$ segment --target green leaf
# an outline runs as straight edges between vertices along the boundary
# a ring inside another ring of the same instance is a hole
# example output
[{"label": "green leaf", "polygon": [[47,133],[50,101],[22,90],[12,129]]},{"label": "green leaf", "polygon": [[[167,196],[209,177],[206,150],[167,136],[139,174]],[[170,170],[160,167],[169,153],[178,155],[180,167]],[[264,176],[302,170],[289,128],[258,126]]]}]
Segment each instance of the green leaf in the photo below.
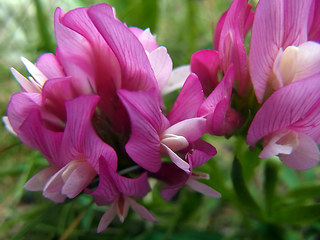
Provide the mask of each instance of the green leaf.
[{"label": "green leaf", "polygon": [[320,219],[320,204],[314,204],[312,205],[298,205],[292,206],[278,207],[277,211],[274,214],[274,220],[278,223],[292,224],[305,223],[311,222]]},{"label": "green leaf", "polygon": [[264,171],[265,178],[264,181],[264,191],[266,206],[267,213],[270,213],[270,215],[272,214],[271,209],[272,211],[272,206],[274,202],[274,197],[277,184],[278,180],[278,176],[279,168],[278,164],[271,159],[266,162],[266,163]]},{"label": "green leaf", "polygon": [[238,159],[236,157],[233,162],[232,171],[232,181],[234,188],[236,194],[241,205],[242,206],[247,210],[248,210],[253,214],[258,217],[262,217],[261,209],[252,196],[249,191],[245,183],[245,181],[243,177],[242,167]]},{"label": "green leaf", "polygon": [[283,198],[286,199],[302,200],[311,200],[315,199],[320,198],[320,184],[316,184],[314,183],[312,184],[300,186],[291,190],[287,192]]}]

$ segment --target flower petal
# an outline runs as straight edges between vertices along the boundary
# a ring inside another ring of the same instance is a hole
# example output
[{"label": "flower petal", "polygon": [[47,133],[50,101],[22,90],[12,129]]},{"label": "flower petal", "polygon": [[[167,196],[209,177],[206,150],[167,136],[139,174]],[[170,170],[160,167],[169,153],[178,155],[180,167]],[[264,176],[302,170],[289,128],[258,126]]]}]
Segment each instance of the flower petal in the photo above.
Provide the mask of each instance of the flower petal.
[{"label": "flower petal", "polygon": [[167,115],[167,119],[169,120],[171,124],[175,124],[179,122],[189,118],[193,118],[197,116],[197,112],[201,104],[203,103],[204,99],[202,88],[198,78],[195,74],[190,74],[183,86],[173,106],[170,111]]},{"label": "flower petal", "polygon": [[59,168],[55,166],[51,166],[42,170],[35,175],[30,179],[29,179],[27,183],[25,183],[24,188],[29,191],[42,191],[46,184],[49,180],[55,173],[59,171]]},{"label": "flower petal", "polygon": [[143,90],[150,89],[157,86],[157,83],[149,61],[142,45],[134,34],[121,22],[113,17],[107,15],[96,7],[91,7],[88,12],[88,14],[93,23],[101,34],[114,53],[118,60],[122,71],[122,88],[132,90]]},{"label": "flower petal", "polygon": [[181,169],[187,173],[190,173],[190,165],[184,160],[180,157],[168,147],[164,144],[161,144],[161,145],[166,151],[169,156],[174,164]]},{"label": "flower petal", "polygon": [[[279,130],[288,128],[292,125],[293,129],[296,122],[299,126],[300,121],[307,123],[310,121],[315,123],[319,122],[319,115],[316,116],[312,114],[315,108],[318,108],[320,87],[319,80],[320,75],[318,74],[309,78],[295,82],[281,88],[271,95],[267,101],[263,105],[257,113],[254,118],[249,129],[247,137],[247,144],[252,145],[262,138],[270,134]],[[310,120],[309,116],[317,118],[314,120]],[[300,128],[302,127],[300,123]]]},{"label": "flower petal", "polygon": [[167,83],[161,91],[162,95],[165,95],[170,93],[181,88],[189,75],[191,73],[190,66],[191,65],[184,65],[173,69],[173,70]]},{"label": "flower petal", "polygon": [[64,74],[63,68],[56,57],[51,53],[46,53],[42,55],[41,55],[37,61],[36,63],[36,67],[49,79],[54,78],[60,78],[65,77],[65,72]]},{"label": "flower petal", "polygon": [[129,114],[131,122],[131,136],[125,147],[128,154],[137,164],[149,171],[154,172],[158,171],[161,167],[160,148],[160,142],[159,133],[163,131],[169,124],[167,120],[161,113],[161,112],[157,96],[153,91],[146,91],[132,92],[124,90],[119,90],[118,94]]},{"label": "flower petal", "polygon": [[116,215],[116,210],[115,203],[113,203],[106,212],[105,212],[100,221],[97,229],[97,233],[99,233],[101,232],[108,227],[108,226],[112,221]]},{"label": "flower petal", "polygon": [[134,211],[140,215],[140,216],[149,221],[156,222],[156,220],[154,216],[144,207],[131,198],[128,199],[128,200],[130,204],[130,205]]},{"label": "flower petal", "polygon": [[282,162],[287,166],[293,169],[300,170],[304,170],[309,169],[313,167],[318,163],[320,159],[320,155],[318,147],[314,140],[310,137],[302,133],[299,133],[298,136],[299,144],[297,148],[290,154],[289,155],[283,154],[279,154],[279,157]]},{"label": "flower petal", "polygon": [[221,196],[221,194],[215,190],[208,186],[195,180],[191,177],[191,179],[190,177],[186,183],[186,185],[187,185],[194,190],[205,195],[216,198],[220,198]]}]

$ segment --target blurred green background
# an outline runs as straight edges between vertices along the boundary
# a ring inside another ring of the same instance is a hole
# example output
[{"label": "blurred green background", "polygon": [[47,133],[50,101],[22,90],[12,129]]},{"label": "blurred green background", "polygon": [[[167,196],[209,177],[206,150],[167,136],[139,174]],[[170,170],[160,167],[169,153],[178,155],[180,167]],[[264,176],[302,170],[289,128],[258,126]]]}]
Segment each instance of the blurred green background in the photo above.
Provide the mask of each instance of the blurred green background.
[{"label": "blurred green background", "polygon": [[[250,151],[246,145],[243,136],[228,139],[205,136],[218,150],[218,154],[199,170],[210,173],[212,180],[204,182],[222,193],[222,199],[213,199],[184,188],[171,202],[165,202],[160,196],[161,186],[151,181],[154,189],[142,202],[153,213],[158,220],[155,224],[143,220],[131,211],[123,225],[116,219],[105,232],[99,234],[95,233],[101,216],[107,208],[94,206],[90,197],[83,195],[62,204],[55,204],[46,199],[38,192],[28,192],[23,189],[24,183],[37,172],[47,166],[45,159],[37,152],[28,148],[5,130],[4,126],[0,123],[0,239],[135,239],[139,240],[154,239],[176,239],[181,240],[202,239],[320,239],[320,207],[318,203],[320,196],[319,169],[314,169],[302,172],[293,171],[283,166],[278,159],[257,160],[258,150]],[[108,3],[116,8],[117,16],[129,26],[144,28],[150,27],[152,33],[156,34],[159,45],[166,46],[175,66],[189,63],[192,53],[200,49],[211,48],[215,26],[222,13],[228,9],[231,0],[109,0]],[[28,75],[18,57],[23,56],[34,62],[44,52],[54,52],[55,46],[53,23],[54,9],[59,6],[65,11],[78,7],[89,6],[102,1],[82,0],[23,0],[0,0],[0,104],[1,116],[6,115],[6,107],[12,94],[20,90],[8,67],[14,67],[23,74]],[[249,1],[255,6],[255,2]]]}]

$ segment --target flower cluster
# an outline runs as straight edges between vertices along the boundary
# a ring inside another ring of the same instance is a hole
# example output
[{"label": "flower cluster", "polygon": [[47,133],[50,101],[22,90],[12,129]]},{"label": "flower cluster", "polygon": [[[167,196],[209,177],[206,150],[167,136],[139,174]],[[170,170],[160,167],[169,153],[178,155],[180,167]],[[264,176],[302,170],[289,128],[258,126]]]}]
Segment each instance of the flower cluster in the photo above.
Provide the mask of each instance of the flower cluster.
[{"label": "flower cluster", "polygon": [[[216,148],[200,138],[206,133],[218,136],[230,136],[245,129],[248,144],[252,146],[263,139],[263,149],[258,157],[265,158],[276,156],[288,167],[301,170],[311,168],[319,162],[320,124],[320,71],[317,66],[320,62],[320,52],[319,3],[314,0],[260,0],[254,13],[247,0],[234,0],[228,11],[224,13],[217,24],[213,49],[202,50],[193,54],[189,67],[172,70],[172,61],[165,47],[159,46],[149,29],[143,30],[133,27],[128,27],[116,17],[114,9],[105,3],[86,8],[80,8],[64,13],[59,7],[55,13],[55,33],[57,41],[56,54],[45,53],[33,64],[23,57],[22,60],[31,76],[26,78],[12,68],[12,73],[21,86],[22,91],[13,95],[8,106],[7,117],[3,118],[7,128],[29,146],[40,151],[51,165],[31,178],[25,185],[26,190],[43,192],[44,196],[56,202],[62,202],[67,198],[73,198],[82,192],[92,195],[96,205],[109,205],[98,226],[98,232],[104,231],[116,215],[123,222],[130,207],[145,219],[155,221],[151,213],[134,199],[142,198],[151,190],[147,179],[153,178],[164,183],[161,196],[168,201],[185,185],[201,193],[214,197],[220,197],[219,193],[197,179],[209,179],[209,174],[194,171],[195,168],[205,163],[216,154]],[[170,111],[164,107],[163,95],[182,88]],[[245,46],[246,35],[252,26],[249,52]],[[249,105],[249,98],[253,89],[258,101]],[[257,112],[250,123],[251,112]]]}]

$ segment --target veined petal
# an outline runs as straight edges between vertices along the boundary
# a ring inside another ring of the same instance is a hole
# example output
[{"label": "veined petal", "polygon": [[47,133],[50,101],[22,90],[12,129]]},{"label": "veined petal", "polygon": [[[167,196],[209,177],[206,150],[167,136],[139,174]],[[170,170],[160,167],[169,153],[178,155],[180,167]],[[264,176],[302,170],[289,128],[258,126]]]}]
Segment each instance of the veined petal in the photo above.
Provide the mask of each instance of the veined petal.
[{"label": "veined petal", "polygon": [[168,121],[161,113],[161,112],[157,96],[154,91],[146,91],[132,92],[124,90],[119,90],[118,94],[129,114],[131,122],[131,135],[129,140],[126,145],[126,151],[133,160],[142,167],[149,171],[154,172],[158,171],[161,166],[159,133],[169,125]]},{"label": "veined petal", "polygon": [[93,168],[99,173],[99,165],[98,163],[100,156],[105,156],[104,157],[114,169],[116,169],[117,163],[117,158],[113,149],[99,138],[95,132],[92,125],[91,120],[99,100],[99,97],[95,95],[85,95],[66,102],[67,120],[65,131],[64,133],[62,155],[65,163],[73,159],[85,160],[90,163]]},{"label": "veined petal", "polygon": [[320,2],[315,0],[314,2],[313,0],[313,4],[310,11],[309,24],[309,28],[308,39],[309,41],[313,41],[320,42],[320,28],[318,27],[320,24]]},{"label": "veined petal", "polygon": [[171,124],[175,124],[179,122],[189,118],[193,118],[197,116],[197,112],[200,106],[204,102],[204,97],[202,89],[200,82],[198,78],[195,74],[190,74],[183,86],[173,106],[170,111],[167,115],[167,119],[169,120]]},{"label": "veined petal", "polygon": [[312,113],[316,107],[318,109],[320,87],[319,80],[320,74],[290,84],[277,90],[276,92],[272,94],[259,110],[252,122],[247,135],[247,143],[251,145],[255,144],[257,141],[266,136],[279,130],[290,128],[290,126],[294,127],[294,124],[302,120],[305,122],[309,122],[309,116],[315,117]]},{"label": "veined petal", "polygon": [[297,46],[307,41],[308,26],[308,22],[310,13],[310,8],[313,0],[307,0],[303,1],[297,0],[282,0],[284,3],[284,11],[283,18],[284,16],[283,42],[282,46],[285,48],[291,45]]},{"label": "veined petal", "polygon": [[217,153],[216,149],[210,144],[200,139],[191,144],[193,149],[192,153],[188,155],[189,161],[190,162],[192,163],[192,168],[196,168],[196,167],[200,166],[205,163]]},{"label": "veined petal", "polygon": [[118,60],[122,71],[122,88],[130,90],[145,90],[157,87],[157,83],[149,61],[142,45],[134,34],[123,24],[114,18],[104,14],[95,7],[93,7],[88,10],[88,14],[93,23],[101,34],[114,53]]},{"label": "veined petal", "polygon": [[253,24],[251,35],[251,40],[249,56],[249,65],[253,86],[259,103],[261,103],[263,100],[269,79],[273,77],[272,74],[273,63],[283,42],[284,22],[284,0],[263,0],[259,2],[255,12],[255,18]]}]

